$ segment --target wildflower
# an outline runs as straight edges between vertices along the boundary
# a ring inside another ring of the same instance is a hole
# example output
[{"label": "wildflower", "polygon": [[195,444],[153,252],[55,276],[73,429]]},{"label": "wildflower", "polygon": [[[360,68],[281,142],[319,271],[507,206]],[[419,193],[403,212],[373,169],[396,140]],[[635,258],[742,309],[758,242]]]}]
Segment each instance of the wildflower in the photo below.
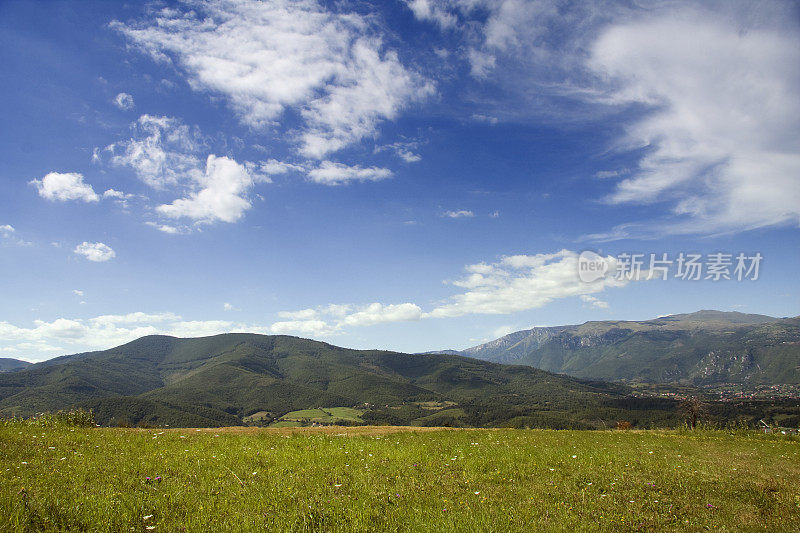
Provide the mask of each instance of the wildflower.
[{"label": "wildflower", "polygon": [[475,495],[479,495],[480,493],[480,491],[475,491],[474,493]]},{"label": "wildflower", "polygon": [[152,481],[152,480],[149,476],[145,478],[145,482],[147,483],[151,483]]},{"label": "wildflower", "polygon": [[155,479],[156,482],[160,483],[162,481],[162,477],[160,476],[156,476]]},{"label": "wildflower", "polygon": [[151,515],[147,515],[143,517],[143,521],[146,521],[152,518],[153,517],[152,513]]},{"label": "wildflower", "polygon": [[709,503],[705,506],[709,509],[711,509],[715,507],[715,506]]}]

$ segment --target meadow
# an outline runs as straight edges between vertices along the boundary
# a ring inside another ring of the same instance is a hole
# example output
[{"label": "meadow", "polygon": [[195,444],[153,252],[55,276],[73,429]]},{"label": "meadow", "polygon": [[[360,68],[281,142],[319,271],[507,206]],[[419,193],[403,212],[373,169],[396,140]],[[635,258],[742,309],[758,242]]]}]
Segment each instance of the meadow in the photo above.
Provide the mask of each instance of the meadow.
[{"label": "meadow", "polygon": [[12,421],[0,424],[0,531],[384,531],[679,530],[796,531],[800,526],[800,441],[795,437],[740,431],[582,431],[373,427],[157,429],[94,428]]}]

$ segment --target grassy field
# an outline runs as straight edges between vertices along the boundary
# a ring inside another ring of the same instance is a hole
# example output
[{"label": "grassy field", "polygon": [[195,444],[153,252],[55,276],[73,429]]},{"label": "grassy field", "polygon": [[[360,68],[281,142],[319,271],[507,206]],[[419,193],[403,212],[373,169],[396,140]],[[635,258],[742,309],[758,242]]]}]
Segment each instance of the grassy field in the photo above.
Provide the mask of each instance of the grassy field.
[{"label": "grassy field", "polygon": [[369,531],[696,530],[704,529],[797,531],[800,526],[800,442],[792,437],[726,432],[492,430],[463,430],[354,427],[287,429],[236,428],[193,430],[39,427],[17,422],[0,426],[0,531],[246,531],[250,530],[321,531]]}]

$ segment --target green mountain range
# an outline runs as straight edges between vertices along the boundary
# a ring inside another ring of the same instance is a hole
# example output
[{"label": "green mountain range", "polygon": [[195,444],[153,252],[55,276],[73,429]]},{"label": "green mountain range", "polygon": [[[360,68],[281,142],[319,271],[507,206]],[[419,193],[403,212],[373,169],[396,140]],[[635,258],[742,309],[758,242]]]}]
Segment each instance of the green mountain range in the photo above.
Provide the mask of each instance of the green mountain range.
[{"label": "green mountain range", "polygon": [[694,313],[673,315],[645,321],[603,321],[556,327],[538,327],[510,334],[493,341],[461,351],[462,355],[500,363],[527,365],[544,370],[585,379],[702,386],[729,384],[755,385],[800,384],[800,317],[780,319],[770,316],[705,310]]},{"label": "green mountain range", "polygon": [[9,358],[0,358],[0,372],[9,372],[19,370],[27,367],[31,365],[31,363],[25,361]]},{"label": "green mountain range", "polygon": [[73,407],[93,408],[99,422],[185,426],[235,425],[257,418],[267,424],[292,411],[316,408],[348,407],[358,409],[365,423],[488,426],[497,425],[564,427],[602,427],[624,418],[642,424],[678,422],[673,400],[632,398],[627,386],[588,382],[523,366],[503,365],[455,355],[430,355],[344,349],[320,342],[285,336],[267,336],[251,334],[226,334],[189,340],[165,336],[149,336],[109,350],[60,357],[19,371],[0,374],[0,414],[23,416]]}]

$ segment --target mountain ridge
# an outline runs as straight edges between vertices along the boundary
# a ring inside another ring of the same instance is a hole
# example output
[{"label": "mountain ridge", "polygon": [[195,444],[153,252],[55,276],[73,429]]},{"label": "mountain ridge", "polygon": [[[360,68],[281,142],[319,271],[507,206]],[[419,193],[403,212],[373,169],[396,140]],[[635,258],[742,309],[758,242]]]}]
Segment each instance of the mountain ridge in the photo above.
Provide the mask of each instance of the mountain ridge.
[{"label": "mountain ridge", "polygon": [[550,327],[538,327],[519,331],[461,351],[463,355],[493,362],[521,364],[585,379],[655,383],[674,383],[705,386],[726,383],[777,384],[800,384],[800,317],[780,318],[763,315],[707,310],[697,312],[664,316],[645,321],[590,321],[582,324]]},{"label": "mountain ridge", "polygon": [[27,367],[33,364],[26,361],[10,358],[0,358],[0,372],[10,372],[19,370]]},{"label": "mountain ridge", "polygon": [[[298,337],[232,333],[206,337],[182,339],[168,336],[150,335],[108,350],[61,356],[21,371],[0,375],[0,414],[29,416],[37,412],[77,407],[93,408],[100,423],[120,422],[200,426],[237,425],[255,413],[274,421],[288,412],[323,406],[359,407],[368,423],[479,425],[518,424],[581,427],[612,423],[624,411],[628,417],[674,421],[675,413],[670,401],[653,404],[628,398],[631,391],[622,385],[588,382],[524,366],[502,365],[456,355],[423,355],[375,350],[353,350]],[[586,409],[602,409],[601,418]]]}]

